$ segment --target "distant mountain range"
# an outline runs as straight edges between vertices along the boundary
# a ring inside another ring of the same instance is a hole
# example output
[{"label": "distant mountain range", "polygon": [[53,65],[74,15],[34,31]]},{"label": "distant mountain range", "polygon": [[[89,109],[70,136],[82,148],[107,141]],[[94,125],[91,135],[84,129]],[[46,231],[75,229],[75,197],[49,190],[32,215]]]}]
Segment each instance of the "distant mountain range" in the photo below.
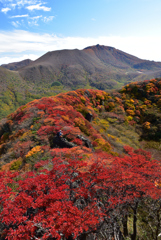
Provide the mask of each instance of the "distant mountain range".
[{"label": "distant mountain range", "polygon": [[[123,86],[131,82],[142,81],[146,79],[158,78],[161,77],[161,62],[158,62],[143,60],[112,47],[97,45],[88,47],[82,50],[75,49],[73,50],[62,50],[49,52],[34,61],[28,59],[20,62],[5,64],[0,67],[0,81],[1,85],[0,94],[0,101],[2,96],[3,98],[0,102],[0,108],[11,109],[12,102],[22,102],[18,106],[26,103],[30,98],[30,101],[36,97],[38,98],[44,96],[55,95],[60,92],[74,90],[81,88],[89,89],[90,88],[102,90],[119,89]],[[5,99],[10,97],[10,101],[7,100],[7,106],[4,107],[4,92],[6,94]],[[11,111],[15,110],[13,107]],[[5,110],[8,112],[11,110]]]}]

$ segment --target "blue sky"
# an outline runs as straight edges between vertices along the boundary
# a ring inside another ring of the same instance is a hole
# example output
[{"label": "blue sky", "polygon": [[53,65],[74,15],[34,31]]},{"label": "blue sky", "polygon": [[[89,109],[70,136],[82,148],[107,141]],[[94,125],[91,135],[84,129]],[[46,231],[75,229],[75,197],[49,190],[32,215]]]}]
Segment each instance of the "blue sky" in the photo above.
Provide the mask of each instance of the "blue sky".
[{"label": "blue sky", "polygon": [[143,59],[161,61],[161,16],[160,12],[161,8],[161,0],[72,0],[0,0],[0,64],[18,61],[28,58],[34,60],[49,51],[64,49],[82,49],[88,46],[99,44],[114,47]]}]

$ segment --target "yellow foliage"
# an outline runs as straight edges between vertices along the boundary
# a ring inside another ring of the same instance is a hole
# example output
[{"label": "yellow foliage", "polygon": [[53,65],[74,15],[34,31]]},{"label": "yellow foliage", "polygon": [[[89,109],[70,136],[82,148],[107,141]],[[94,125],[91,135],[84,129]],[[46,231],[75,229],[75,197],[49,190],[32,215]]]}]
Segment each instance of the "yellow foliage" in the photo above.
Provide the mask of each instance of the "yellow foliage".
[{"label": "yellow foliage", "polygon": [[62,118],[64,121],[69,121],[69,116],[67,115],[68,116],[63,115]]},{"label": "yellow foliage", "polygon": [[24,157],[28,158],[26,157],[30,157],[35,154],[39,152],[42,153],[43,151],[42,149],[41,151],[41,146],[37,146],[33,148],[26,154],[26,156]]},{"label": "yellow foliage", "polygon": [[99,126],[100,127],[101,127],[99,131],[101,132],[99,133],[102,133],[108,129],[109,127],[109,122],[107,120],[98,118],[94,118],[96,119],[92,122],[95,124]]},{"label": "yellow foliage", "polygon": [[74,121],[75,125],[79,127],[83,125],[85,125],[85,123],[83,119],[81,118],[75,118]]},{"label": "yellow foliage", "polygon": [[150,124],[152,123],[148,122],[145,122],[143,125],[144,129],[150,129]]},{"label": "yellow foliage", "polygon": [[[32,134],[31,130],[30,130],[26,132],[21,136],[20,140],[21,139],[23,139],[27,137],[27,136],[31,136]],[[33,126],[33,125],[32,124],[32,126]],[[30,128],[31,128],[31,127],[30,126]]]},{"label": "yellow foliage", "polygon": [[12,160],[11,162],[6,164],[1,167],[1,170],[4,171],[9,171],[10,170],[17,171],[20,166],[22,163],[22,159],[20,156],[20,158]]},{"label": "yellow foliage", "polygon": [[128,116],[127,119],[128,121],[132,121],[133,119],[133,117],[132,116]]},{"label": "yellow foliage", "polygon": [[98,93],[96,95],[97,100],[98,99],[104,100],[104,96],[102,94]]},{"label": "yellow foliage", "polygon": [[109,122],[107,120],[103,119],[99,119],[99,123],[104,126],[103,127],[106,131],[109,127]]},{"label": "yellow foliage", "polygon": [[114,108],[115,106],[114,102],[109,102],[108,105],[110,108]]},{"label": "yellow foliage", "polygon": [[140,109],[146,109],[148,107],[146,105],[142,105],[141,104]]},{"label": "yellow foliage", "polygon": [[54,125],[55,121],[53,118],[47,118],[44,120],[44,124],[47,125]]},{"label": "yellow foliage", "polygon": [[134,110],[135,110],[134,101],[133,99],[129,99],[131,100],[127,100],[126,99],[125,104],[129,109]]},{"label": "yellow foliage", "polygon": [[82,95],[80,98],[83,104],[84,102],[85,104],[86,100]]},{"label": "yellow foliage", "polygon": [[102,138],[97,138],[97,140],[96,138],[94,142],[95,142],[99,145],[97,146],[102,146],[107,142]]},{"label": "yellow foliage", "polygon": [[13,161],[10,167],[10,170],[12,170],[15,171],[13,170],[17,171],[20,167],[22,165],[22,161],[23,161],[21,157],[19,158],[14,162]]},{"label": "yellow foliage", "polygon": [[126,110],[127,114],[128,114],[132,116],[136,115],[134,114],[136,113],[132,110],[128,109]]}]

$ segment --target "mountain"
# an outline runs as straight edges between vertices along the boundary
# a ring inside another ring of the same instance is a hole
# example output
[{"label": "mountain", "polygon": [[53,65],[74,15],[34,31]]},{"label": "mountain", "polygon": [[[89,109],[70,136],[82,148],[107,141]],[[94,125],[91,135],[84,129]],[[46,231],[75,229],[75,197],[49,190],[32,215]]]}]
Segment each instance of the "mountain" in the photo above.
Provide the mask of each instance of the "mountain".
[{"label": "mountain", "polygon": [[[44,96],[52,96],[61,92],[65,92],[82,88],[89,89],[110,90],[115,89],[119,89],[128,83],[136,81],[142,81],[146,79],[161,77],[161,63],[152,61],[143,60],[112,47],[97,45],[80,50],[76,49],[72,50],[62,50],[49,52],[34,61],[26,60],[16,63],[11,63],[0,68],[0,80],[1,84],[0,95],[0,118],[4,118],[8,114],[12,112],[18,107],[36,98],[40,98]],[[9,70],[4,68],[14,69],[14,71]]]},{"label": "mountain", "polygon": [[[78,240],[91,239],[95,237],[100,240],[111,239],[116,234],[121,239],[127,238],[131,239],[147,239],[152,240],[158,236],[161,226],[158,216],[161,212],[160,206],[161,192],[161,144],[161,79],[152,79],[148,81],[130,83],[119,91],[113,91],[109,93],[99,90],[93,90],[81,89],[60,94],[50,97],[44,97],[30,102],[20,107],[0,122],[0,197],[1,201],[0,222],[0,239],[32,239],[36,238],[53,239],[61,239],[62,235],[64,239]],[[62,138],[56,135],[61,129],[63,133]],[[135,231],[137,227],[139,231]]]},{"label": "mountain", "polygon": [[1,67],[11,70],[16,71],[20,68],[24,67],[28,65],[33,61],[29,59],[27,59],[19,62],[15,62],[7,64],[2,64]]},{"label": "mountain", "polygon": [[51,86],[63,85],[65,87],[69,89],[74,89],[91,87],[96,88],[102,90],[109,89],[118,88],[132,81],[143,80],[161,76],[161,63],[152,61],[143,60],[111,47],[96,45],[97,46],[88,47],[82,50],[74,49],[76,50],[65,50],[49,52],[44,55],[24,68],[19,70],[20,75],[27,81],[31,83],[38,84],[45,83]]}]

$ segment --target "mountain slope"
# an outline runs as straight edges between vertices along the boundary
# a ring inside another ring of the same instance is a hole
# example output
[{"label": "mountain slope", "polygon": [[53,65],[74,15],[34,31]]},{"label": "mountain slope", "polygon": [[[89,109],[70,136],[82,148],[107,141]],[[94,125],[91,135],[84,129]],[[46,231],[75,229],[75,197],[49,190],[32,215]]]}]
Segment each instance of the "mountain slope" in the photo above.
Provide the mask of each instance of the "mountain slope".
[{"label": "mountain slope", "polygon": [[2,67],[0,67],[0,119],[7,116],[10,113],[14,111],[20,106],[25,104],[37,98],[41,98],[41,97],[46,95],[47,96],[53,95],[53,91],[51,90],[46,90],[45,87],[42,91],[41,88],[39,91],[33,92],[33,90],[31,86],[21,77],[18,71],[11,71]]},{"label": "mountain slope", "polygon": [[[153,79],[148,81],[133,83],[126,86],[120,91],[107,92],[99,90],[88,90],[82,89],[61,94],[54,96],[33,101],[21,107],[0,122],[0,197],[1,201],[0,222],[0,237],[4,239],[30,238],[61,239],[62,235],[64,239],[81,240],[96,237],[100,240],[109,239],[116,235],[131,238],[132,233],[138,228],[135,238],[153,240],[161,229],[159,216],[161,212],[160,204],[161,190],[161,129],[161,79]],[[149,152],[139,149],[141,146],[152,151],[152,158]],[[58,137],[57,132],[63,129],[63,137]],[[126,231],[123,229],[126,224]],[[148,230],[151,225],[151,231]]]},{"label": "mountain slope", "polygon": [[[0,118],[3,118],[20,106],[36,98],[40,98],[44,96],[52,96],[59,93],[82,88],[89,89],[109,90],[114,89],[119,89],[128,83],[136,81],[142,81],[146,79],[150,79],[156,77],[161,77],[161,63],[158,62],[142,60],[136,57],[111,47],[97,45],[95,46],[88,47],[82,50],[65,50],[49,52],[44,55],[35,61],[26,60],[19,63],[11,63],[5,67],[17,69],[16,71],[10,71],[0,66],[0,81],[1,85],[0,92]],[[22,69],[18,67],[23,66]]]},{"label": "mountain slope", "polygon": [[19,69],[20,68],[24,67],[28,65],[33,61],[29,59],[27,59],[19,62],[15,62],[7,64],[2,64],[1,67],[11,70],[15,71]]},{"label": "mountain slope", "polygon": [[65,50],[49,52],[44,55],[25,68],[19,70],[21,76],[31,83],[32,82],[41,84],[42,81],[50,85],[55,84],[53,83],[58,82],[66,87],[70,88],[75,89],[82,87],[86,88],[88,86],[103,90],[112,88],[116,88],[122,86],[128,82],[139,80],[144,80],[149,78],[161,76],[161,63],[158,62],[142,60],[138,58],[126,53],[111,47],[96,45],[97,46],[88,47],[82,50]]},{"label": "mountain slope", "polygon": [[[161,113],[160,109],[161,95],[161,79],[154,80],[141,83],[134,83],[122,89],[121,92],[112,92],[111,94],[98,90],[79,90],[60,94],[56,96],[33,101],[24,106],[20,107],[17,111],[9,115],[7,119],[3,119],[0,126],[0,161],[2,165],[20,157],[24,159],[28,151],[37,146],[46,145],[48,151],[53,151],[52,149],[67,147],[79,150],[87,146],[89,152],[99,150],[117,155],[123,152],[123,146],[128,145],[135,148],[150,146],[155,152],[155,157],[160,156],[161,150],[159,143],[161,139]],[[57,132],[61,128],[64,133],[65,142],[52,142]]]}]

